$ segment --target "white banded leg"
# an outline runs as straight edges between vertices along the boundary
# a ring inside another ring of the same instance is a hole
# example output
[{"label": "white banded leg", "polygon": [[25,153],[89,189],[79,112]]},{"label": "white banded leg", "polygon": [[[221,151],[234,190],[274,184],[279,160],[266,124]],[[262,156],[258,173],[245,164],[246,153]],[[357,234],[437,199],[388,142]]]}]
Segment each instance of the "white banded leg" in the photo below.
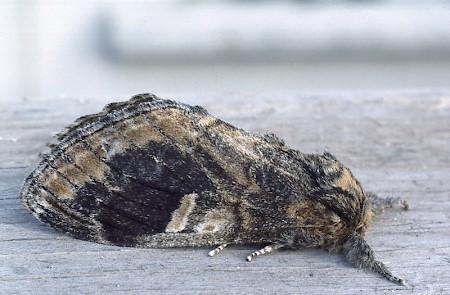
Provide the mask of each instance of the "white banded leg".
[{"label": "white banded leg", "polygon": [[247,261],[252,261],[253,257],[265,254],[281,248],[285,246],[282,244],[273,244],[266,246],[259,250],[254,252],[247,256]]},{"label": "white banded leg", "polygon": [[216,248],[215,249],[210,251],[210,252],[207,254],[211,257],[217,254],[222,251],[225,247],[227,247],[228,244],[224,244],[220,245]]}]

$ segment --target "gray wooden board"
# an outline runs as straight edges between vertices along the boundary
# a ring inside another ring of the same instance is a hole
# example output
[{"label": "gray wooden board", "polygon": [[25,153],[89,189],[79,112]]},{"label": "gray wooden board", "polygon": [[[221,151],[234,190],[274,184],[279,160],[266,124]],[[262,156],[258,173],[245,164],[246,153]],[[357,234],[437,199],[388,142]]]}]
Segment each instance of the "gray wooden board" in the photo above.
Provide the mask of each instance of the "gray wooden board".
[{"label": "gray wooden board", "polygon": [[[354,268],[342,257],[321,250],[281,251],[247,262],[244,256],[257,248],[250,246],[234,246],[211,258],[207,256],[208,248],[159,249],[139,249],[108,246],[76,240],[57,232],[33,218],[20,203],[19,193],[23,180],[38,162],[38,154],[48,150],[45,145],[52,137],[79,116],[98,111],[109,101],[105,99],[35,99],[3,101],[0,111],[0,294],[33,293],[37,294],[164,293],[219,293],[240,294],[255,293],[278,294],[374,294],[385,293],[450,294],[450,91],[425,91],[420,92],[337,93],[295,94],[291,93],[251,95],[247,94],[173,95],[166,97],[204,106],[214,115],[247,130],[261,133],[269,131],[277,134],[293,147],[306,152],[321,152],[327,149],[349,166],[366,189],[387,196],[400,196],[408,200],[412,209],[407,212],[396,210],[389,211],[374,222],[366,237],[378,259],[386,263],[393,273],[407,280],[409,286],[398,286],[374,274]],[[114,97],[111,101],[128,99]]]}]

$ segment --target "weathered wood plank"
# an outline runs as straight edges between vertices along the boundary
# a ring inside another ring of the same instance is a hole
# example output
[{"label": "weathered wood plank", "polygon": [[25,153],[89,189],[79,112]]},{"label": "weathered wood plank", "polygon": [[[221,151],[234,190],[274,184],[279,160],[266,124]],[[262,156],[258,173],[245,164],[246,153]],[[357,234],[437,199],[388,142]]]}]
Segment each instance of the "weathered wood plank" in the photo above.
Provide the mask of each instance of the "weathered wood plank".
[{"label": "weathered wood plank", "polygon": [[20,203],[18,194],[23,180],[38,161],[38,154],[46,150],[45,143],[51,140],[52,135],[81,115],[99,111],[108,100],[102,99],[27,100],[4,102],[0,114],[0,294],[34,293],[38,294],[101,293],[120,292],[141,294],[158,293],[236,293],[367,294],[389,292],[427,294],[450,294],[450,92],[428,92],[395,93],[293,94],[170,96],[188,103],[203,105],[214,115],[250,131],[276,133],[290,145],[307,152],[319,152],[327,148],[351,169],[366,189],[389,195],[401,196],[409,201],[412,209],[408,212],[397,210],[387,212],[377,220],[369,230],[367,238],[378,259],[386,263],[393,273],[408,280],[409,286],[397,286],[374,274],[355,269],[340,256],[329,254],[319,250],[295,251],[282,251],[257,259],[251,263],[245,262],[245,256],[254,249],[250,247],[232,247],[214,258],[207,257],[207,249],[136,249],[107,246],[75,240],[63,235],[40,223],[30,215]]}]

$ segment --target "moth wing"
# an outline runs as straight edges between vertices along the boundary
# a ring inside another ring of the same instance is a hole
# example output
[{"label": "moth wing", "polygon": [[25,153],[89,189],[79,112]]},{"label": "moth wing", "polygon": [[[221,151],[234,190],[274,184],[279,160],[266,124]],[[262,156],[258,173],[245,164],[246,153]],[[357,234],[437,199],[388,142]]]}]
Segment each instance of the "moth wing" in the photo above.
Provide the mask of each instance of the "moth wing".
[{"label": "moth wing", "polygon": [[[232,151],[231,143],[220,145],[219,132],[244,133],[212,117],[203,109],[175,103],[170,101],[133,99],[129,104],[115,104],[108,107],[107,111],[81,119],[64,134],[60,135],[60,141],[27,179],[21,194],[25,205],[41,220],[80,239],[126,246],[169,246],[151,242],[148,238],[164,235],[176,246],[192,245],[193,238],[189,234],[202,235],[220,243],[221,237],[233,233],[234,215],[227,208],[234,202],[227,199],[221,192],[233,186],[239,191],[243,171],[233,176],[242,159],[241,155]],[[213,224],[211,220],[219,221]]]}]

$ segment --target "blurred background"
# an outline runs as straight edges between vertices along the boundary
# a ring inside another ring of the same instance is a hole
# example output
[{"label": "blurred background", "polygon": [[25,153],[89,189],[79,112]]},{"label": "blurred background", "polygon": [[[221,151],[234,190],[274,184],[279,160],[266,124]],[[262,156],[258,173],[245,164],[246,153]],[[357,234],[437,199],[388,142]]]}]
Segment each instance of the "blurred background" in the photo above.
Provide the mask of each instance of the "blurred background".
[{"label": "blurred background", "polygon": [[450,1],[324,1],[305,0],[301,1],[175,0],[133,1],[75,0],[55,1],[33,0],[2,0],[0,6],[0,99],[20,99],[24,97],[99,96],[125,96],[148,91],[161,95],[173,93],[197,93],[202,92],[243,93],[354,90],[428,89],[446,88],[450,87]]}]

